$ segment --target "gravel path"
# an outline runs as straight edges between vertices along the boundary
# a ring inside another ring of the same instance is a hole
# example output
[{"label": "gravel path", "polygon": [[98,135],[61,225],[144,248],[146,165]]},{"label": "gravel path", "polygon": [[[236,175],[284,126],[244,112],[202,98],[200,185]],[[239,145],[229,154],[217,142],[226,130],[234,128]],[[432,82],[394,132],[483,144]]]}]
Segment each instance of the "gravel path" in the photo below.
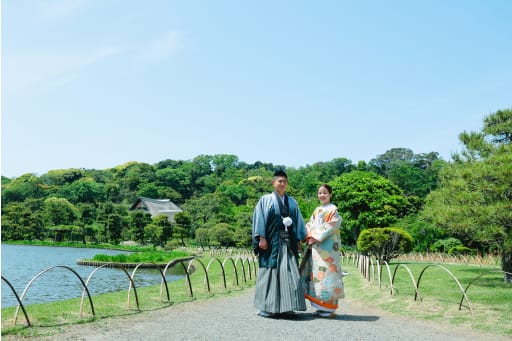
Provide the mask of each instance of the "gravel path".
[{"label": "gravel path", "polygon": [[[194,340],[333,340],[376,340],[381,341],[390,340],[441,341],[464,340],[494,341],[511,339],[463,329],[398,316],[361,306],[360,303],[347,299],[341,301],[342,305],[335,319],[323,319],[315,317],[308,303],[308,311],[299,313],[293,318],[264,318],[257,316],[252,304],[254,293],[254,287],[232,296],[180,304],[166,308],[123,317],[109,318],[90,323],[62,327],[60,334],[45,338],[31,338],[31,340]],[[3,340],[15,340],[14,336],[2,336]]]}]

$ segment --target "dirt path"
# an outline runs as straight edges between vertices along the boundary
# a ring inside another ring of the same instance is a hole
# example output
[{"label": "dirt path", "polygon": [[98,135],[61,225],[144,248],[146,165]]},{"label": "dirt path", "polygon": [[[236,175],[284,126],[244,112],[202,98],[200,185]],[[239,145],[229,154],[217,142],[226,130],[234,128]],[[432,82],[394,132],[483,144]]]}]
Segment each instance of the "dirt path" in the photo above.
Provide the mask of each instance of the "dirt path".
[{"label": "dirt path", "polygon": [[[264,318],[257,316],[252,304],[254,289],[249,289],[233,296],[216,298],[202,301],[185,303],[159,310],[143,312],[141,314],[105,319],[90,323],[62,327],[59,334],[46,337],[30,338],[32,340],[195,340],[360,340],[399,340],[432,341],[473,340],[486,341],[511,340],[499,336],[480,333],[471,330],[452,327],[401,317],[367,308],[349,299],[343,300],[336,319],[321,319],[313,316],[313,310],[308,307],[308,311],[299,313],[293,318]],[[19,339],[12,336],[2,336],[3,341]]]}]

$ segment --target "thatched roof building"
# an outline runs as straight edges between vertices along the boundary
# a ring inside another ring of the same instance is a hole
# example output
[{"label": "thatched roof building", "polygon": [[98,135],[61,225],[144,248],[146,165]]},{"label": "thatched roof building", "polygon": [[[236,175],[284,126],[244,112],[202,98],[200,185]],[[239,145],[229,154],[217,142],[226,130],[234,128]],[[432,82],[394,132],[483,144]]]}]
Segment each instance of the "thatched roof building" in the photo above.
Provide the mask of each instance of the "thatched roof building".
[{"label": "thatched roof building", "polygon": [[148,213],[153,217],[164,214],[167,215],[170,222],[174,223],[174,215],[179,212],[182,212],[182,209],[168,199],[154,199],[141,197],[131,206],[130,211],[138,210],[142,210]]}]

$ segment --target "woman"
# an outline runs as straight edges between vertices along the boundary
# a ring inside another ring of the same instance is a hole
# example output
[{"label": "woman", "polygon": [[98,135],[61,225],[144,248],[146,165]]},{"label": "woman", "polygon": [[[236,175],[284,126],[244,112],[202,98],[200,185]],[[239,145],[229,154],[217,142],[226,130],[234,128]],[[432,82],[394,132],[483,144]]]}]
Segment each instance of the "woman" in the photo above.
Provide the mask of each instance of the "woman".
[{"label": "woman", "polygon": [[301,269],[303,278],[305,279],[305,296],[310,302],[312,307],[316,309],[316,315],[321,317],[334,318],[336,309],[338,308],[338,300],[344,297],[343,276],[340,260],[340,247],[341,245],[339,228],[342,220],[335,205],[331,203],[332,189],[329,185],[323,184],[319,187],[317,195],[321,205],[316,208],[306,226],[308,234],[307,240],[311,254],[308,258],[309,250],[307,251],[304,267]]}]

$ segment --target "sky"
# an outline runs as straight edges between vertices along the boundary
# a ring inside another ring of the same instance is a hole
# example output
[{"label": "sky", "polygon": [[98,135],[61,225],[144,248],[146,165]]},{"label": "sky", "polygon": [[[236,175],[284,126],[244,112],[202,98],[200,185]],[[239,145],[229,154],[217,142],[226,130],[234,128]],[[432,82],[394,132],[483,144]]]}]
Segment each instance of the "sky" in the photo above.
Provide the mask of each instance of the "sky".
[{"label": "sky", "polygon": [[40,176],[51,170],[72,168],[107,169],[133,161],[155,164],[163,160],[191,160],[200,155],[232,154],[245,163],[262,162],[296,168],[339,158],[367,162],[393,148],[409,148],[416,154],[436,152],[446,161],[462,148],[457,135],[465,131],[480,131],[485,117],[494,112],[512,107],[512,21],[512,0],[437,0],[341,1],[264,0],[252,1],[222,0],[1,0],[1,175],[11,177],[32,173]]}]

